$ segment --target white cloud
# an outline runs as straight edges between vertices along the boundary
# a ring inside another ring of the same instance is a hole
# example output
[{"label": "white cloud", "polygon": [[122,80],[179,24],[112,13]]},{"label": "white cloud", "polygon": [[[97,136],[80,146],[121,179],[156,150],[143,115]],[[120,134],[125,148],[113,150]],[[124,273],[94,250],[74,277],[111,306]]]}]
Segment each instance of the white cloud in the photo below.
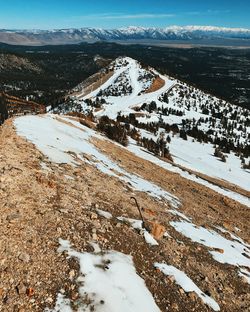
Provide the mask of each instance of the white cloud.
[{"label": "white cloud", "polygon": [[114,13],[106,13],[104,14],[94,14],[79,16],[76,18],[87,19],[131,19],[151,19],[170,18],[178,16],[176,14],[166,13],[159,14],[141,13],[132,14]]}]

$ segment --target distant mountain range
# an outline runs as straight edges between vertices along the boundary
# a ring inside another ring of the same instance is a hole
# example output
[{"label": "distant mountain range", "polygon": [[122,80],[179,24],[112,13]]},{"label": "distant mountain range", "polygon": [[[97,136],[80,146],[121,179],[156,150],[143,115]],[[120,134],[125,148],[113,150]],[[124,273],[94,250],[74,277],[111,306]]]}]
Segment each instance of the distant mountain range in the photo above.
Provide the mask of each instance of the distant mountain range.
[{"label": "distant mountain range", "polygon": [[172,26],[164,28],[153,28],[135,27],[131,26],[131,27],[116,29],[87,28],[73,29],[38,30],[8,30],[4,29],[0,30],[0,42],[9,44],[30,45],[62,44],[73,44],[85,41],[91,42],[94,41],[118,41],[141,40],[188,40],[186,41],[209,39],[209,40],[218,39],[250,39],[250,29],[240,28],[231,28],[208,26]]}]

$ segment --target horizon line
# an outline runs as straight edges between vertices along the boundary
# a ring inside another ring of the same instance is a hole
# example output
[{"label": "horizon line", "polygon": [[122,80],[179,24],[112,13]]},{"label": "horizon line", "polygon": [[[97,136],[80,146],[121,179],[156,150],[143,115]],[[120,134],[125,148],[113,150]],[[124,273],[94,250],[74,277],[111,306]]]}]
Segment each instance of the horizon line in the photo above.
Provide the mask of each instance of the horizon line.
[{"label": "horizon line", "polygon": [[44,31],[61,30],[65,30],[92,29],[112,30],[116,30],[127,29],[131,28],[152,29],[158,29],[179,28],[187,28],[191,27],[204,28],[211,28],[229,30],[237,30],[250,31],[250,26],[249,28],[241,27],[230,27],[224,26],[204,25],[172,25],[159,27],[157,26],[137,26],[129,25],[131,26],[117,27],[108,28],[104,27],[90,27],[86,26],[82,27],[77,27],[47,28],[0,28],[0,31]]}]

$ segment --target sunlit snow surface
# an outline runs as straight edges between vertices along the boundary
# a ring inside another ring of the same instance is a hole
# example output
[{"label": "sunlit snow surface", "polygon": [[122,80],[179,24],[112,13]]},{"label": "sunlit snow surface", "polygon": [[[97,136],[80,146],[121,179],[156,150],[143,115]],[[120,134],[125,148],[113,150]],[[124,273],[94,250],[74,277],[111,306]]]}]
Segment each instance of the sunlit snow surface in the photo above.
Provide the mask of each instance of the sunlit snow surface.
[{"label": "sunlit snow surface", "polygon": [[185,292],[194,292],[201,298],[203,302],[209,306],[215,311],[220,311],[220,307],[214,299],[207,295],[203,292],[200,289],[186,274],[173,266],[165,264],[166,263],[156,263],[153,265],[165,274],[165,275],[170,276],[174,276],[175,280],[178,285],[182,287]]},{"label": "sunlit snow surface", "polygon": [[[208,181],[198,177],[196,175],[192,174],[191,174],[187,171],[183,169],[183,170],[175,166],[168,162],[162,160],[150,153],[142,147],[138,146],[134,140],[130,139],[130,143],[127,149],[131,152],[137,156],[153,163],[169,171],[177,173],[184,178],[195,182],[205,186],[217,192],[218,193],[237,201],[249,207],[250,207],[250,199],[247,197],[235,192],[219,186],[209,182]],[[181,145],[180,148],[181,150]]]},{"label": "sunlit snow surface", "polygon": [[[72,248],[69,242],[64,240],[60,239],[59,253],[65,251],[70,258],[74,258],[79,261],[80,269],[78,280],[80,285],[79,290],[81,298],[77,312],[83,311],[88,312],[92,311],[101,312],[136,312],[140,311],[147,312],[160,312],[154,300],[152,295],[147,288],[143,279],[138,276],[131,256],[115,251],[108,251],[88,253],[89,252],[79,252]],[[70,312],[72,311],[69,305],[69,300],[64,298],[59,293],[55,309],[46,311],[51,312]]]},{"label": "sunlit snow surface", "polygon": [[[137,175],[128,172],[113,161],[103,153],[98,150],[94,145],[90,143],[91,138],[98,138],[104,140],[102,136],[98,135],[95,131],[83,126],[78,123],[66,118],[57,117],[59,120],[55,117],[50,115],[45,115],[41,117],[37,116],[26,116],[20,117],[15,120],[15,124],[18,134],[23,136],[33,143],[42,153],[48,157],[50,161],[57,163],[65,163],[75,165],[77,164],[79,160],[89,163],[105,174],[115,177],[129,184],[135,190],[148,193],[151,196],[158,199],[164,199],[170,202],[173,207],[178,207],[180,203],[177,197],[164,190],[159,186]],[[87,160],[82,156],[85,154],[92,157],[92,160]],[[66,121],[70,123],[69,125],[58,120]]]},{"label": "sunlit snow surface", "polygon": [[242,188],[250,191],[250,174],[248,171],[241,168],[241,160],[232,153],[226,155],[227,158],[225,162],[220,161],[218,158],[214,157],[214,149],[213,145],[208,143],[206,145],[205,143],[193,142],[192,138],[188,136],[188,140],[184,140],[176,136],[171,138],[170,151],[175,163],[190,169],[200,172],[209,176],[221,179],[240,186]]}]

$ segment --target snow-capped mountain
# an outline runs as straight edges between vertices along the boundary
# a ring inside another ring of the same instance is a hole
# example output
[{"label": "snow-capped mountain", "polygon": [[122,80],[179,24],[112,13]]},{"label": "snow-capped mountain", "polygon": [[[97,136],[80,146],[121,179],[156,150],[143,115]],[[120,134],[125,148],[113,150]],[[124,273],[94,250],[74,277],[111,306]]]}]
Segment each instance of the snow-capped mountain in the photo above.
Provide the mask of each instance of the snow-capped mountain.
[{"label": "snow-capped mountain", "polygon": [[208,26],[171,26],[164,28],[154,28],[136,27],[132,26],[127,28],[113,29],[90,28],[70,29],[38,30],[0,30],[0,42],[24,44],[47,44],[70,43],[78,43],[84,41],[94,41],[105,40],[109,41],[122,40],[186,40],[209,39],[226,39],[230,38],[235,39],[250,39],[250,29],[240,28],[231,28]]}]

